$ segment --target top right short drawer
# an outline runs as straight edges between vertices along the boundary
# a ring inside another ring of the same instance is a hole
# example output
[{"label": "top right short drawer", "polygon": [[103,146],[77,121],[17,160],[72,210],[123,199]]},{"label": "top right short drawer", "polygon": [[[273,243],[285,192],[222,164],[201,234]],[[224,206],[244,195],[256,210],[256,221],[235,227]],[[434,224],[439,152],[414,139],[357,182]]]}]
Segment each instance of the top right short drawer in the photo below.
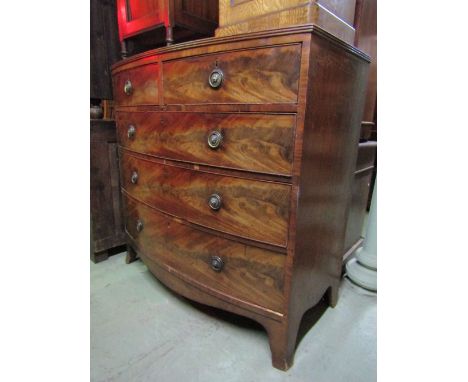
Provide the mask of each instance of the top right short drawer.
[{"label": "top right short drawer", "polygon": [[163,67],[163,91],[165,104],[256,104],[279,103],[297,103],[301,57],[301,44],[287,45],[227,52],[199,56],[164,62]]}]

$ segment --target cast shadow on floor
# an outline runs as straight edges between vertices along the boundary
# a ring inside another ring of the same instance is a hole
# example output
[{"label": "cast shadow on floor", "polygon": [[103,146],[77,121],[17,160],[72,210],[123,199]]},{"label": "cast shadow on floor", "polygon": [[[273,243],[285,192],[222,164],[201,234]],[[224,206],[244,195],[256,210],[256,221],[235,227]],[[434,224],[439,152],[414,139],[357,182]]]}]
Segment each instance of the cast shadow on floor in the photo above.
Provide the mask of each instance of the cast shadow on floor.
[{"label": "cast shadow on floor", "polygon": [[[154,280],[154,282],[160,285],[172,296],[183,304],[187,304],[198,311],[212,318],[223,321],[235,326],[248,330],[257,332],[262,331],[266,334],[266,332],[262,325],[251,319],[240,315],[193,301],[178,294],[167,287],[162,283],[148,271],[148,277]],[[318,304],[306,311],[301,321],[296,342],[296,349],[302,340],[319,320],[325,312],[329,306],[327,300],[326,295],[324,295]]]}]

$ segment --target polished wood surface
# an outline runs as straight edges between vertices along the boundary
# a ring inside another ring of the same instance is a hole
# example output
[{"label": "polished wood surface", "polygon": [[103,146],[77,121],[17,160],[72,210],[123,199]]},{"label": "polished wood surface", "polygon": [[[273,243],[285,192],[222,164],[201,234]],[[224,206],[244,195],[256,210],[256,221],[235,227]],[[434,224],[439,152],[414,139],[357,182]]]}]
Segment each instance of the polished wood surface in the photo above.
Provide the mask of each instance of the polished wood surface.
[{"label": "polished wood surface", "polygon": [[[159,66],[154,64],[150,64],[142,67],[137,70],[131,70],[123,72],[118,75],[114,76],[114,89],[115,101],[117,105],[122,106],[141,105],[158,103],[159,99]],[[130,95],[124,92],[126,81],[130,81],[132,88]]]},{"label": "polished wood surface", "polygon": [[[123,193],[152,209],[157,210],[196,232],[202,232],[206,240],[224,239],[264,251],[266,255],[283,256],[281,289],[283,309],[265,307],[253,290],[243,297],[235,298],[227,290],[222,293],[214,284],[206,285],[201,279],[205,276],[188,277],[176,258],[170,267],[148,252],[152,249],[139,247],[138,237],[129,236],[129,241],[152,272],[166,285],[189,298],[255,319],[268,331],[273,366],[286,371],[292,364],[298,328],[304,312],[326,296],[331,307],[336,305],[343,256],[346,252],[345,244],[346,224],[350,209],[352,186],[357,158],[360,124],[364,102],[369,57],[315,25],[303,25],[285,29],[204,40],[172,46],[145,53],[113,66],[114,77],[131,70],[139,71],[143,64],[160,64],[160,98],[153,105],[117,106],[117,113],[162,113],[168,122],[163,129],[173,140],[176,132],[182,132],[190,113],[211,114],[193,120],[197,123],[216,114],[252,116],[243,122],[249,128],[260,113],[269,118],[286,115],[296,117],[291,150],[292,165],[290,175],[257,173],[248,168],[231,168],[228,164],[208,166],[197,162],[196,158],[180,158],[149,155],[134,146],[133,151],[121,150]],[[279,77],[267,72],[264,87],[254,96],[246,90],[250,81],[261,85],[267,59],[261,52],[273,49],[280,53],[292,48],[294,60],[272,58],[288,68],[275,68],[275,72],[286,73],[281,81],[272,80]],[[229,70],[222,87],[217,90],[207,88],[208,75],[216,64],[223,70],[232,57],[245,57],[235,63],[235,71]],[[166,98],[168,76],[175,79],[178,72],[181,79],[196,76],[184,91],[174,90],[172,98]],[[219,187],[226,198],[226,210],[210,211],[206,198]],[[291,74],[295,80],[294,91],[279,95],[270,90],[290,83]],[[164,248],[170,248],[178,237],[165,236]],[[138,182],[132,184],[129,179],[133,170],[138,170]],[[238,91],[233,92],[228,81],[241,84]],[[269,156],[255,146],[259,157]],[[255,267],[250,270],[257,275],[264,272]],[[182,251],[179,243],[174,251],[167,249],[172,253]],[[194,239],[190,243],[198,248],[198,241]],[[199,151],[195,143],[194,154]],[[154,233],[162,238],[164,233]]]},{"label": "polished wood surface", "polygon": [[[116,117],[120,145],[130,150],[163,158],[192,162],[214,166],[274,174],[291,175],[293,155],[292,147],[296,120],[295,115],[280,114],[274,115],[246,113],[171,113],[149,112],[117,112]],[[222,136],[222,142],[219,148],[210,148],[207,142],[209,134],[214,131],[220,132]],[[128,136],[128,132],[132,125],[135,130],[134,135]]]},{"label": "polished wood surface", "polygon": [[313,23],[351,44],[354,40],[355,29],[353,25],[356,0],[344,0],[340,1],[332,0],[246,0],[242,1],[220,0],[219,9],[219,27],[216,31],[216,37],[280,28],[309,23]]},{"label": "polished wood surface", "polygon": [[[284,103],[297,102],[298,80],[299,74],[298,70],[301,56],[301,48],[299,44],[227,53],[171,61],[163,64],[163,73],[164,103],[168,104],[233,103]],[[224,79],[220,88],[216,89],[211,88],[208,81],[210,73],[215,68],[221,69],[224,74]]]},{"label": "polished wood surface", "polygon": [[[285,247],[287,239],[287,230],[289,215],[289,206],[290,186],[285,184],[262,181],[244,179],[191,170],[173,165],[165,165],[131,155],[127,152],[121,151],[122,187],[133,197],[165,212],[203,226],[258,241]],[[208,199],[213,194],[219,194],[222,199],[222,206],[218,211],[212,210],[208,204]],[[138,173],[138,179],[136,183],[132,183],[131,179],[134,172]]]},{"label": "polished wood surface", "polygon": [[[160,266],[204,290],[221,298],[229,300],[236,299],[248,309],[253,305],[257,305],[260,309],[280,312],[284,311],[284,303],[283,286],[285,255],[245,245],[208,234],[192,228],[154,210],[126,196],[126,230],[134,241],[138,249]],[[210,265],[211,256],[219,256],[225,264],[220,272],[213,270]],[[142,222],[144,226],[139,233],[136,228],[138,220]]]}]

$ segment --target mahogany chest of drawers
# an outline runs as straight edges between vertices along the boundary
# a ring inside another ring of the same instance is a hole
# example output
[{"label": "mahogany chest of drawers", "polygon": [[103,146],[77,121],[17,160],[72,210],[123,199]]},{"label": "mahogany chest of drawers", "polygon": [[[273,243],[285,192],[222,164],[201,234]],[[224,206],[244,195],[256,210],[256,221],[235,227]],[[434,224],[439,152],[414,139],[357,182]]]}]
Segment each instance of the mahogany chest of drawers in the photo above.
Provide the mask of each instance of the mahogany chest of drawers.
[{"label": "mahogany chest of drawers", "polygon": [[274,367],[285,370],[291,366],[299,324],[304,313],[327,294],[331,306],[336,305],[345,243],[346,223],[349,210],[366,84],[368,57],[356,49],[313,25],[303,26],[227,37],[206,39],[154,50],[117,63],[112,70],[114,85],[126,232],[131,253],[138,254],[155,276],[163,283],[178,293],[194,300],[252,318],[264,326],[268,333]]}]

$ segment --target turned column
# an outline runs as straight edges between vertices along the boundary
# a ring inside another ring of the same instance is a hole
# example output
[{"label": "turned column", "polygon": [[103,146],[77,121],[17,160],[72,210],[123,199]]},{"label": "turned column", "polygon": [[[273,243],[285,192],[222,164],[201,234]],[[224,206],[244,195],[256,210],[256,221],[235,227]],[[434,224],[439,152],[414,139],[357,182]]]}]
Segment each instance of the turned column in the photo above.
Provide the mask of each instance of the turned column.
[{"label": "turned column", "polygon": [[364,288],[373,291],[377,291],[377,181],[376,181],[372,198],[366,233],[366,235],[363,246],[356,251],[356,257],[348,262],[346,265],[346,272],[351,281]]}]

